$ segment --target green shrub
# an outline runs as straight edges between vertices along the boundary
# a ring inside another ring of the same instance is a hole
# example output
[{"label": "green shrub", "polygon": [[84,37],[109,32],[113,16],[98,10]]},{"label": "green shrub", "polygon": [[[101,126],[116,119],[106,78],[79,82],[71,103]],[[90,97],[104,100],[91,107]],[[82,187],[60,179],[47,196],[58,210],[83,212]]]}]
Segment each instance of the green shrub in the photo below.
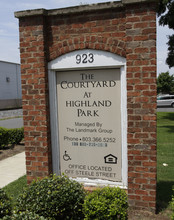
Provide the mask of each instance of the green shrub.
[{"label": "green shrub", "polygon": [[82,208],[85,196],[85,192],[82,186],[78,182],[71,180],[67,177],[63,176],[57,176],[53,175],[53,176],[45,178],[41,180],[35,181],[27,187],[17,200],[16,206],[16,210],[19,212],[28,211],[32,212],[50,219],[61,219],[65,220],[68,219],[72,219],[76,220],[79,219],[83,219],[83,213]]},{"label": "green shrub", "polygon": [[0,148],[4,148],[8,146],[9,145],[19,144],[24,137],[24,129],[22,128],[9,129],[0,127]]},{"label": "green shrub", "polygon": [[8,131],[8,129],[0,127],[0,148],[2,148],[8,145],[9,136]]},{"label": "green shrub", "polygon": [[24,129],[22,128],[16,128],[14,129],[8,129],[9,135],[9,144],[13,145],[14,144],[19,144],[22,140],[24,137]]},{"label": "green shrub", "polygon": [[31,212],[25,211],[27,212],[22,212],[18,214],[14,214],[10,216],[6,216],[1,220],[45,220],[47,219],[43,217]]},{"label": "green shrub", "polygon": [[11,215],[12,209],[11,200],[7,195],[3,189],[0,189],[0,219],[5,216],[7,215]]},{"label": "green shrub", "polygon": [[127,219],[127,210],[128,208],[127,195],[125,191],[119,188],[103,187],[105,188],[95,190],[91,193],[88,194],[85,199],[84,204],[84,209],[85,219],[88,220],[96,219],[97,220],[110,220],[123,219],[121,220]]}]

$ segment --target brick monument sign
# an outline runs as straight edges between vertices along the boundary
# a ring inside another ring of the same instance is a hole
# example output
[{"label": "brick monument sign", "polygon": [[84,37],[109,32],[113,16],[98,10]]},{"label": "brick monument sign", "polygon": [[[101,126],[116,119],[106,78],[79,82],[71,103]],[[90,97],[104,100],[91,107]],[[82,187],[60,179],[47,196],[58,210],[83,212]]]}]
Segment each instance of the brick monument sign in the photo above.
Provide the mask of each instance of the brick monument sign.
[{"label": "brick monument sign", "polygon": [[154,212],[156,208],[156,14],[157,0],[123,0],[119,1],[50,10],[40,9],[15,12],[15,16],[19,19],[22,91],[24,126],[27,176],[28,184],[35,178],[47,176],[52,173],[65,174],[84,184],[87,189],[92,189],[97,186],[118,186],[128,191],[129,205],[138,209],[149,210]]}]

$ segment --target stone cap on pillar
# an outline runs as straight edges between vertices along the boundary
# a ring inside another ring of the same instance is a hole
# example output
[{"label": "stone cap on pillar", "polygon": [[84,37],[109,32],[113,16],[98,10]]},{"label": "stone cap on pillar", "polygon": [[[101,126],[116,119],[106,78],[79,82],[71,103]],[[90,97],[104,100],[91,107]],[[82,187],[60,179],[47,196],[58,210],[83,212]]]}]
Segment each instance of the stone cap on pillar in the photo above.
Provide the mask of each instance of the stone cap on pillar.
[{"label": "stone cap on pillar", "polygon": [[14,13],[15,17],[18,18],[25,17],[42,15],[44,16],[61,15],[68,14],[81,13],[90,11],[96,11],[103,10],[111,8],[112,9],[124,7],[124,6],[132,4],[143,3],[156,2],[157,4],[159,0],[123,0],[119,1],[109,2],[95,4],[83,5],[71,7],[56,9],[51,9],[49,10],[41,8],[42,9],[26,10],[22,11],[18,11]]}]

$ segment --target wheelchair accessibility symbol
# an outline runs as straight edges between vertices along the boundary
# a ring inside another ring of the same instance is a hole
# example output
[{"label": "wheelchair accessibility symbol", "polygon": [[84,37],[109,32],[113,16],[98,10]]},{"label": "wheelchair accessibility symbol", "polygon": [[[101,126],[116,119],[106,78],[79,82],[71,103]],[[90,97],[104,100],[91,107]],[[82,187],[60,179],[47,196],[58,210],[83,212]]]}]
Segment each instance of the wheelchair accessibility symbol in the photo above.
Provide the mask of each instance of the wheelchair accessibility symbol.
[{"label": "wheelchair accessibility symbol", "polygon": [[68,155],[66,150],[63,156],[63,158],[66,162],[67,161],[71,160],[71,156],[70,158],[69,153]]}]

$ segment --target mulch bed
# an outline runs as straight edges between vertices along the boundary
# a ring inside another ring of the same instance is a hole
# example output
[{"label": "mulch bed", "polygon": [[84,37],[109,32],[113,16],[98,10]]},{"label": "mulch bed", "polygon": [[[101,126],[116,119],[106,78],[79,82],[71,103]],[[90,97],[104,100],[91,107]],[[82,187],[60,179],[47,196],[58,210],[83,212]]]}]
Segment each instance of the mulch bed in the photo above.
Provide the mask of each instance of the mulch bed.
[{"label": "mulch bed", "polygon": [[129,215],[128,219],[131,220],[169,220],[171,219],[170,215],[171,217],[171,210],[164,210],[164,212],[158,214],[154,214],[150,212],[146,211],[134,210],[130,209],[128,213]]},{"label": "mulch bed", "polygon": [[24,144],[22,143],[18,144],[20,145],[16,145],[8,147],[1,149],[0,147],[0,161],[7,158],[15,155],[24,151],[25,149]]}]

